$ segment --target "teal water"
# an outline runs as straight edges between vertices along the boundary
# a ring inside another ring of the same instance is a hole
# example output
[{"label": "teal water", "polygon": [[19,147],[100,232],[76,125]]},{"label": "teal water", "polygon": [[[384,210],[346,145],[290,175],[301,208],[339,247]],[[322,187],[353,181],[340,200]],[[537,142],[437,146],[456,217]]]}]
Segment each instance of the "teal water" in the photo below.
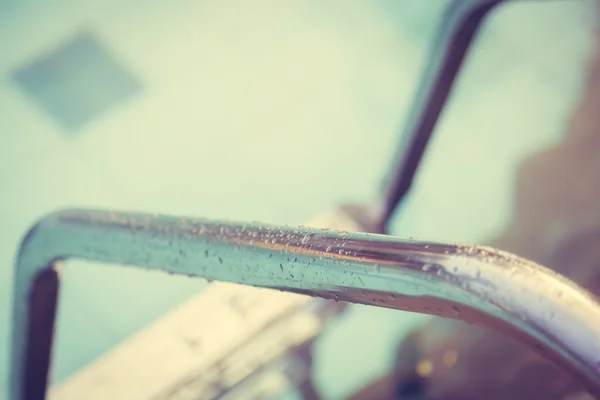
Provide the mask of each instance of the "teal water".
[{"label": "teal water", "polygon": [[[0,10],[0,218],[0,386],[6,388],[12,266],[19,240],[29,226],[43,214],[63,207],[102,207],[298,225],[341,202],[369,200],[378,189],[399,138],[397,129],[404,119],[437,22],[447,2],[377,0],[368,2],[263,1],[165,1],[139,2],[51,0],[2,3]],[[580,94],[593,39],[592,0],[517,4],[499,11],[483,31],[427,154],[415,188],[394,221],[394,234],[445,240],[484,242],[501,232],[510,217],[514,169],[525,156],[558,143]],[[105,266],[79,263],[67,266],[61,298],[53,380],[59,382],[200,290],[204,284],[189,279]],[[113,54],[137,76],[143,87],[141,94],[115,107],[77,132],[66,133],[9,79],[14,71],[70,37],[82,27],[90,28]],[[399,337],[421,320],[412,314],[356,306],[342,319],[335,322],[317,344],[317,381],[327,398],[340,398],[386,370]]]}]

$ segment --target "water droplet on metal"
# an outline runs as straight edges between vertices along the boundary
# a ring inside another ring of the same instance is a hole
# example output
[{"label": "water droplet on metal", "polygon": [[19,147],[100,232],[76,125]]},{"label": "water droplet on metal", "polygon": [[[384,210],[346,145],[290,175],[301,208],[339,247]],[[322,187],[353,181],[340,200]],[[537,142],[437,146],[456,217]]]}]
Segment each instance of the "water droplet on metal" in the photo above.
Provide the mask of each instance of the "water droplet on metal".
[{"label": "water droplet on metal", "polygon": [[308,243],[308,242],[311,238],[314,235],[310,234],[307,234],[302,238],[301,243],[304,244]]},{"label": "water droplet on metal", "polygon": [[327,247],[325,251],[328,252],[332,249],[332,246],[331,245],[327,246]]},{"label": "water droplet on metal", "polygon": [[338,253],[341,255],[345,254],[344,253],[344,250],[340,249]]},{"label": "water droplet on metal", "polygon": [[460,315],[460,311],[458,307],[456,305],[452,305],[452,309],[456,316],[457,314],[457,316]]},{"label": "water droplet on metal", "polygon": [[423,265],[422,270],[425,272],[430,271],[433,267],[435,265],[428,263],[427,263]]}]

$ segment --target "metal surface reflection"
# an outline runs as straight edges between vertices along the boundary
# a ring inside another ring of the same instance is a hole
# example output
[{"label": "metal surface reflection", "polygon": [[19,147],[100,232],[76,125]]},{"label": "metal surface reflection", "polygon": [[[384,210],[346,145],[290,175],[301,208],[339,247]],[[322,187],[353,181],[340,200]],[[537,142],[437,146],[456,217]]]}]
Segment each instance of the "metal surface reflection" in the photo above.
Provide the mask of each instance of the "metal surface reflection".
[{"label": "metal surface reflection", "polygon": [[495,328],[508,333],[568,370],[595,395],[600,395],[600,308],[591,295],[554,272],[524,259],[486,247],[426,242],[381,235],[350,233],[301,227],[297,228],[160,216],[145,214],[82,210],[60,212],[45,218],[29,232],[21,247],[16,274],[12,347],[11,399],[35,399],[45,397],[58,283],[58,263],[67,257],[135,266],[164,271],[170,273],[276,289],[338,300],[449,317]]}]

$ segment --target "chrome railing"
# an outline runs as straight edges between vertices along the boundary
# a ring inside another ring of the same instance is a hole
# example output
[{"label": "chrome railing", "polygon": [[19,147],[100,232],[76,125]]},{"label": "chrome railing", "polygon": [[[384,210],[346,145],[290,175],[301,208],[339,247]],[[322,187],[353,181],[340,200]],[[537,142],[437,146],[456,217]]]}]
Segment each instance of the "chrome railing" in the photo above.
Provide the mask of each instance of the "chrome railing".
[{"label": "chrome railing", "polygon": [[59,283],[59,271],[62,260],[72,258],[141,267],[177,274],[299,293],[338,300],[448,317],[498,329],[510,335],[556,363],[578,380],[594,395],[600,396],[600,306],[589,293],[552,271],[522,258],[486,247],[418,241],[388,236],[313,229],[221,222],[202,219],[179,218],[133,213],[75,210],[57,213],[44,219],[30,231],[24,241],[18,258],[14,296],[14,313],[12,337],[11,400],[45,398]]}]

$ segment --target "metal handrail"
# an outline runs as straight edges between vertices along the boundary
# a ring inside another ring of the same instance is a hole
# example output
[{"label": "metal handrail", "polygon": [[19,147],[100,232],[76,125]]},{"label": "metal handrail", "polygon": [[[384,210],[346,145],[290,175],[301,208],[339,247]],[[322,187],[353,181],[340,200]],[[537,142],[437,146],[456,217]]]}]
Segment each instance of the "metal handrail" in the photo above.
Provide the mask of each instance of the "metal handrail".
[{"label": "metal handrail", "polygon": [[548,269],[513,255],[486,247],[429,242],[379,235],[254,224],[245,224],[144,214],[86,210],[73,210],[56,213],[45,218],[28,233],[19,251],[14,292],[10,400],[45,399],[59,284],[59,267],[62,261],[72,258],[141,267],[170,273],[276,289],[338,300],[454,318],[503,331],[554,362],[583,384],[592,395],[600,396],[600,306],[589,292]]},{"label": "metal handrail", "polygon": [[411,187],[417,171],[435,128],[460,73],[460,69],[470,50],[477,33],[489,15],[499,6],[511,0],[453,0],[447,8],[443,19],[437,30],[425,68],[419,80],[419,85],[409,110],[407,121],[402,127],[401,140],[392,164],[389,175],[383,183],[384,190],[379,208],[378,232],[386,232],[387,225],[391,216]]}]

